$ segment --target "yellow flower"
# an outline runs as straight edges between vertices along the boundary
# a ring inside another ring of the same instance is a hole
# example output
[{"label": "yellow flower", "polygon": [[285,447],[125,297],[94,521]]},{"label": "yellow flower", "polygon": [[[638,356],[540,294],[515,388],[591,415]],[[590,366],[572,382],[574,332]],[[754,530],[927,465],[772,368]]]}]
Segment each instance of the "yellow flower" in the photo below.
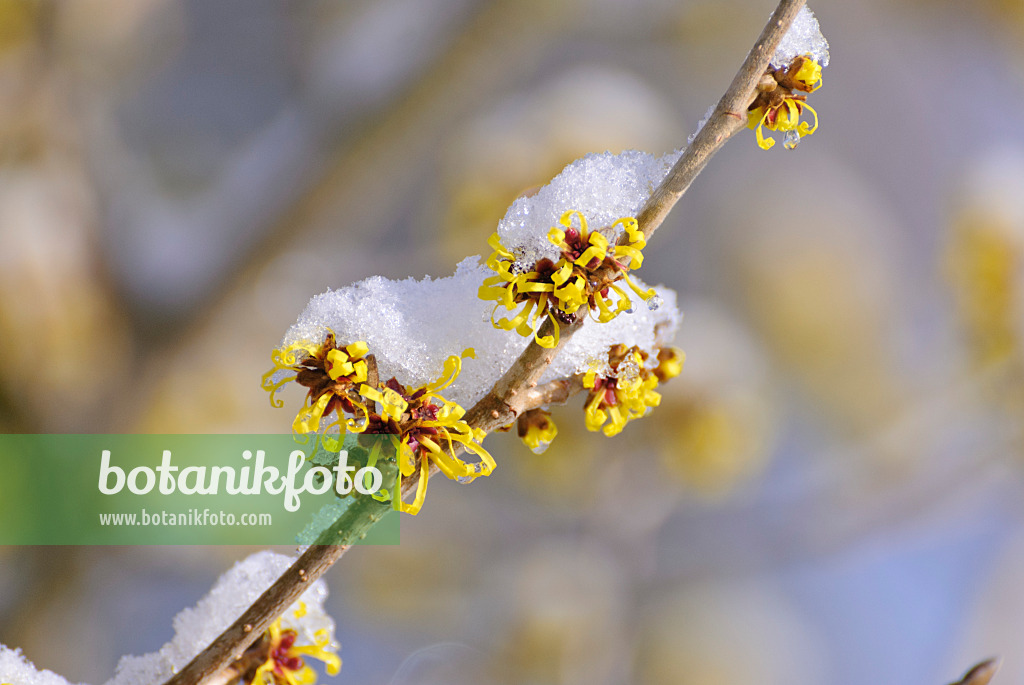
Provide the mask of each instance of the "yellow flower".
[{"label": "yellow flower", "polygon": [[[276,391],[292,380],[308,389],[307,402],[293,420],[293,430],[299,434],[317,431],[324,416],[337,412],[338,420],[333,426],[359,433],[367,426],[368,411],[359,393],[360,385],[368,379],[367,346],[365,342],[358,341],[341,348],[337,348],[334,333],[328,333],[323,343],[318,345],[304,341],[292,344],[272,353],[274,367],[262,377],[261,387],[270,393],[271,405],[282,408],[284,402],[275,398]],[[342,416],[345,412],[362,414],[363,422]],[[275,381],[282,371],[294,373]]]},{"label": "yellow flower", "polygon": [[685,353],[680,349],[672,346],[660,348],[657,356],[658,364],[653,371],[654,375],[658,378],[659,382],[663,383],[670,379],[679,375],[682,371],[685,360]]},{"label": "yellow flower", "polygon": [[[748,109],[748,128],[756,130],[757,143],[763,150],[771,149],[775,143],[773,139],[763,137],[763,127],[773,131],[795,132],[795,135],[787,135],[784,145],[787,149],[795,148],[801,137],[813,134],[818,129],[818,117],[816,111],[806,104],[806,95],[797,95],[793,91],[813,92],[821,86],[821,65],[807,56],[795,58],[788,67],[777,69],[769,67],[758,88],[758,95]],[[799,119],[805,109],[815,117],[813,126]]]},{"label": "yellow flower", "polygon": [[522,414],[517,420],[517,431],[520,438],[534,453],[539,454],[544,452],[557,435],[557,427],[549,412],[542,409],[532,409]]},{"label": "yellow flower", "polygon": [[[445,361],[441,378],[417,389],[404,386],[394,378],[382,383],[377,377],[376,364],[365,342],[360,341],[338,348],[333,333],[329,333],[321,345],[299,342],[272,353],[275,368],[263,376],[262,387],[271,393],[271,402],[278,408],[284,403],[274,398],[274,393],[288,382],[294,381],[308,388],[307,401],[294,419],[293,428],[297,433],[318,432],[322,418],[336,412],[337,419],[326,428],[359,433],[396,435],[399,439],[397,481],[390,496],[396,509],[411,514],[418,514],[425,496],[430,464],[434,464],[450,479],[468,482],[480,476],[489,476],[497,464],[480,443],[487,434],[463,421],[465,410],[456,403],[447,400],[438,392],[450,385],[461,371],[461,358],[475,355],[471,347],[460,356],[452,355]],[[414,501],[406,504],[401,497],[401,480],[418,472],[420,476]],[[459,448],[475,454],[480,460],[466,463],[456,455]],[[294,372],[283,379],[274,381],[281,371]],[[378,497],[387,497],[389,493],[382,491]]]},{"label": "yellow flower", "polygon": [[[461,371],[461,357],[453,355],[446,360],[444,373],[437,381],[417,389],[406,388],[391,378],[387,387],[400,396],[405,406],[401,420],[394,429],[386,430],[401,435],[398,457],[398,478],[394,490],[393,502],[396,509],[414,515],[419,512],[426,494],[430,463],[434,463],[447,478],[464,483],[470,482],[480,476],[489,476],[497,465],[491,456],[480,444],[486,435],[484,431],[470,426],[463,418],[465,410],[457,403],[446,400],[438,391],[450,385]],[[419,478],[413,503],[405,503],[401,498],[401,480],[414,474],[418,470]],[[467,462],[457,457],[457,445],[478,457],[479,461]],[[473,349],[467,349],[462,356],[473,356]]]},{"label": "yellow flower", "polygon": [[[494,251],[485,263],[497,274],[485,280],[479,291],[480,299],[497,301],[494,311],[503,305],[509,311],[519,309],[513,317],[494,320],[492,310],[492,325],[507,330],[516,330],[520,335],[533,336],[537,343],[546,348],[553,348],[559,341],[559,322],[566,324],[574,320],[579,310],[597,311],[596,321],[606,322],[631,309],[632,303],[627,293],[615,283],[622,278],[636,294],[646,301],[655,295],[654,289],[642,290],[629,278],[628,270],[641,267],[643,261],[642,250],[646,243],[635,218],[627,217],[617,220],[610,228],[621,225],[627,237],[627,244],[610,246],[607,237],[598,231],[590,231],[585,217],[579,211],[569,210],[562,215],[559,222],[562,228],[552,226],[547,239],[560,250],[561,256],[557,262],[544,257],[531,266],[517,263],[516,256],[502,244],[498,233],[493,233],[488,242]],[[554,335],[540,336],[537,331],[546,314],[550,314],[554,328]],[[615,310],[608,305],[609,290],[617,292],[619,300]],[[572,225],[575,216],[579,227]]]},{"label": "yellow flower", "polygon": [[609,351],[610,372],[605,375],[598,374],[597,369],[592,369],[584,376],[583,385],[590,390],[585,405],[585,424],[589,431],[603,430],[605,435],[612,436],[618,434],[630,420],[646,415],[650,409],[660,404],[661,396],[656,390],[660,382],[673,377],[681,371],[684,356],[681,350],[669,347],[659,352],[657,366],[653,369],[646,366],[648,354],[636,347],[627,348],[618,344]]},{"label": "yellow flower", "polygon": [[[316,673],[304,662],[308,656],[324,662],[328,675],[336,675],[340,672],[341,660],[336,653],[337,647],[328,628],[319,626],[313,633],[308,643],[295,628],[284,628],[280,617],[269,628],[259,641],[251,647],[263,660],[250,677],[242,677],[245,683],[253,685],[309,685],[316,682]],[[305,603],[300,602],[298,607],[293,613],[295,620],[290,622],[301,621],[306,613]]]}]

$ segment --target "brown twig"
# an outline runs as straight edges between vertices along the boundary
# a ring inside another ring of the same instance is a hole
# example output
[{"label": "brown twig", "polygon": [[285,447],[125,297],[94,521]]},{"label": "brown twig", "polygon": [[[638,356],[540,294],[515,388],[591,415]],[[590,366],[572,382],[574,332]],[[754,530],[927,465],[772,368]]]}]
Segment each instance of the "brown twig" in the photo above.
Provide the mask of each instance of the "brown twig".
[{"label": "brown twig", "polygon": [[573,396],[583,390],[583,374],[577,374],[570,377],[549,382],[529,390],[525,393],[524,410],[535,409],[548,405],[565,403]]},{"label": "brown twig", "polygon": [[[777,46],[806,0],[781,0],[758,39],[711,116],[643,207],[636,219],[647,238],[659,227],[672,208],[713,156],[729,138],[746,125],[746,109],[754,99],[757,84]],[[348,550],[349,545],[313,545],[237,620],[165,685],[204,685],[228,666],[291,605],[295,602],[312,582],[317,579]],[[582,325],[581,320],[560,327],[559,343],[552,349],[541,348],[534,340],[481,401],[467,412],[466,419],[472,426],[488,431],[511,424],[521,412],[533,407],[543,393],[560,391],[555,387],[537,388],[540,378],[562,348]],[[549,317],[543,322],[539,335],[551,335],[555,326]],[[403,493],[416,486],[413,478],[403,482]]]},{"label": "brown twig", "polygon": [[[582,325],[582,317],[570,325],[561,325],[559,341],[554,348],[545,348],[532,341],[516,361],[496,383],[486,396],[476,403],[466,414],[465,419],[470,425],[488,432],[511,424],[523,411],[532,408],[529,404],[529,392],[537,387],[541,377],[555,357]],[[549,316],[543,323],[538,333],[540,337],[552,335],[555,327]]]},{"label": "brown twig", "polygon": [[779,43],[800,10],[805,5],[805,0],[781,0],[725,93],[704,125],[691,142],[665,179],[654,191],[637,216],[638,223],[645,236],[649,237],[661,224],[672,208],[715,153],[736,133],[747,125],[747,110],[756,95],[756,87]]}]

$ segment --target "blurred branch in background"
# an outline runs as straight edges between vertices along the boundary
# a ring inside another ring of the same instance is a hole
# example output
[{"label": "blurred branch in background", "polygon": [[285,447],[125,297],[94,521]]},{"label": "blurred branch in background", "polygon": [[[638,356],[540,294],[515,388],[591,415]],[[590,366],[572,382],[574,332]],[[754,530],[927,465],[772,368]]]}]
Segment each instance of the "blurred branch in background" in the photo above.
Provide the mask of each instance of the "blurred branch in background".
[{"label": "blurred branch in background", "polygon": [[965,674],[963,678],[952,685],[988,685],[992,680],[999,669],[1000,663],[1000,659],[989,659],[980,663],[973,667]]}]

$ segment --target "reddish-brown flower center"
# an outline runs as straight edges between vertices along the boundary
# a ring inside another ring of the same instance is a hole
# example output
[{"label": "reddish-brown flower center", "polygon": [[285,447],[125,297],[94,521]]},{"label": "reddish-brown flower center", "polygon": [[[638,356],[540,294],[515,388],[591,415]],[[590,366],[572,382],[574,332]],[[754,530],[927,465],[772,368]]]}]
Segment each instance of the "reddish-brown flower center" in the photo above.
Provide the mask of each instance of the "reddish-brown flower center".
[{"label": "reddish-brown flower center", "polygon": [[283,675],[285,671],[298,671],[304,667],[304,662],[301,656],[289,654],[298,636],[294,630],[287,630],[282,632],[278,645],[271,651],[271,659],[273,660],[275,671]]}]

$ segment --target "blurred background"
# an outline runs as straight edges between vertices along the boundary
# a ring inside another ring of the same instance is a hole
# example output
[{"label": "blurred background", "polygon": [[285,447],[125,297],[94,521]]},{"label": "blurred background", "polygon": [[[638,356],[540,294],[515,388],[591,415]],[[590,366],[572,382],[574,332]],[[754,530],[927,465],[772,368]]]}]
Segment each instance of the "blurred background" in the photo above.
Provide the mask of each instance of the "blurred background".
[{"label": "blurred background", "polygon": [[[814,99],[822,128],[795,151],[760,151],[747,131],[716,157],[653,240],[641,277],[680,291],[686,367],[654,414],[611,439],[585,432],[579,401],[555,413],[561,436],[545,454],[534,455],[509,434],[487,439],[500,469],[468,487],[436,480],[421,516],[405,518],[401,546],[357,549],[327,574],[345,667],[333,682],[382,684],[865,684],[942,685],[993,653],[1006,658],[998,683],[1024,682],[1024,108],[1024,4],[1019,0],[820,1],[813,4],[833,53]],[[0,0],[0,430],[8,432],[275,432],[288,429],[291,412],[272,409],[258,383],[275,345],[312,295],[376,274],[395,278],[449,275],[462,257],[479,253],[511,200],[586,152],[677,149],[724,90],[774,5],[768,0],[347,0],[328,2],[252,0]],[[73,681],[104,682],[121,655],[155,650],[171,637],[174,613],[194,603],[246,548],[82,548],[0,548],[0,640]]]}]

